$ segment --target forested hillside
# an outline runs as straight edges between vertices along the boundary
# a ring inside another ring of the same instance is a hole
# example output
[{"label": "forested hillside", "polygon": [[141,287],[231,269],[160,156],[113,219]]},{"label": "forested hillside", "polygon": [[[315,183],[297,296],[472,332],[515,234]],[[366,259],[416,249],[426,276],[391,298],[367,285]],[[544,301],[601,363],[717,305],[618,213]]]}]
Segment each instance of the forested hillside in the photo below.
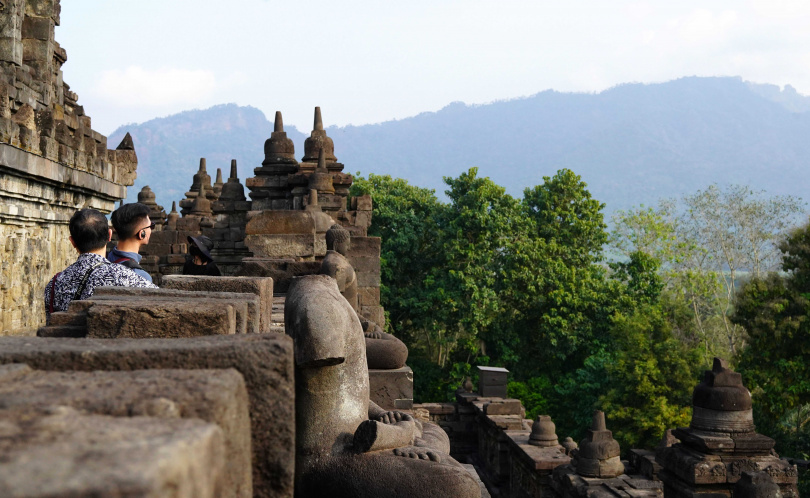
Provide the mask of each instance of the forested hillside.
[{"label": "forested hillside", "polygon": [[[515,195],[561,168],[568,168],[579,173],[588,184],[594,197],[605,203],[607,212],[694,191],[712,183],[754,185],[774,194],[803,195],[810,183],[804,172],[810,156],[810,101],[789,87],[781,91],[773,85],[753,85],[736,78],[689,78],[658,84],[625,84],[597,94],[577,94],[546,91],[526,98],[472,106],[454,102],[439,111],[372,125],[327,128],[336,145],[335,154],[350,172],[387,174],[408,180],[411,184],[434,189],[443,198],[442,176],[456,176],[473,166]],[[127,130],[132,133],[140,160],[136,188],[148,184],[157,192],[159,202],[168,205],[188,189],[200,157],[206,156],[212,177],[216,167],[227,167],[231,158],[238,159],[242,180],[261,164],[263,143],[273,126],[257,108],[224,105],[201,111],[191,111],[119,129],[109,139],[116,144]],[[301,157],[305,135],[290,126],[285,126]],[[323,110],[325,123],[329,125],[329,108]]]}]

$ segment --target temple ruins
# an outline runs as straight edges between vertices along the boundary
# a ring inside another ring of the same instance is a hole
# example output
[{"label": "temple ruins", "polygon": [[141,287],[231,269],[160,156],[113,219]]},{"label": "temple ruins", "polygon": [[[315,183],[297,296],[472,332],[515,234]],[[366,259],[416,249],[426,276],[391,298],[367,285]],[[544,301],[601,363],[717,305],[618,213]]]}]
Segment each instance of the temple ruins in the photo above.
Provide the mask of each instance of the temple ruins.
[{"label": "temple ruins", "polygon": [[[274,130],[264,144],[265,158],[242,183],[235,164],[210,165],[201,157],[184,198],[161,206],[148,186],[137,195],[156,224],[141,263],[160,288],[98,287],[90,298],[73,302],[45,326],[42,292],[47,281],[76,258],[68,242],[67,219],[82,206],[111,212],[135,178],[137,157],[129,134],[115,150],[107,149],[106,138],[96,132],[60,72],[68,57],[53,37],[61,9],[59,0],[0,0],[0,238],[0,476],[0,496],[263,497],[668,497],[798,497],[797,465],[776,455],[773,440],[755,431],[751,397],[739,374],[718,358],[694,390],[691,426],[666,431],[657,449],[621,448],[611,432],[611,414],[597,411],[581,442],[560,433],[548,414],[528,419],[520,400],[507,398],[508,370],[478,366],[477,385],[467,377],[451,402],[415,404],[407,346],[385,330],[385,314],[380,302],[380,238],[368,237],[373,198],[348,196],[353,179],[338,161],[335,144],[325,131],[321,109],[315,108],[313,127],[299,160],[277,111]],[[221,277],[181,275],[191,238],[203,235],[214,241],[213,258],[223,273]]]},{"label": "temple ruins", "polygon": [[75,260],[74,251],[68,241],[67,223],[73,212],[83,207],[92,207],[106,213],[113,211],[116,202],[126,197],[126,187],[133,184],[136,175],[137,157],[129,135],[113,149],[108,149],[107,138],[91,128],[91,117],[86,115],[77,95],[63,79],[61,67],[67,60],[67,53],[54,38],[55,26],[59,25],[61,7],[58,0],[3,0],[0,4],[0,237],[4,242],[0,246],[0,335],[30,335],[40,324],[44,315],[41,291],[44,282]]}]

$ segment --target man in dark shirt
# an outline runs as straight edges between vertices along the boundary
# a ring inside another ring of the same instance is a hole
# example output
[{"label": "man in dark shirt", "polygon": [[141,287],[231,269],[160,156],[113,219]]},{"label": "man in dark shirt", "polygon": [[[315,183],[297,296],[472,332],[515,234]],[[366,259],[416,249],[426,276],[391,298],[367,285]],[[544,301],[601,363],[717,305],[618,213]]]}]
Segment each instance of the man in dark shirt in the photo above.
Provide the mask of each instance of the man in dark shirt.
[{"label": "man in dark shirt", "polygon": [[139,265],[142,257],[139,253],[140,247],[148,244],[155,225],[149,218],[149,209],[146,205],[139,203],[130,203],[122,206],[112,213],[111,220],[118,237],[118,242],[116,246],[107,256],[110,261],[126,266],[151,283],[153,278]]},{"label": "man in dark shirt", "polygon": [[112,235],[106,217],[101,213],[93,209],[82,209],[72,216],[69,223],[70,241],[79,254],[77,261],[53,277],[46,287],[44,294],[47,321],[50,321],[50,313],[67,310],[70,301],[86,299],[92,296],[96,287],[104,286],[157,287],[122,265],[113,264],[105,258],[106,245]]}]

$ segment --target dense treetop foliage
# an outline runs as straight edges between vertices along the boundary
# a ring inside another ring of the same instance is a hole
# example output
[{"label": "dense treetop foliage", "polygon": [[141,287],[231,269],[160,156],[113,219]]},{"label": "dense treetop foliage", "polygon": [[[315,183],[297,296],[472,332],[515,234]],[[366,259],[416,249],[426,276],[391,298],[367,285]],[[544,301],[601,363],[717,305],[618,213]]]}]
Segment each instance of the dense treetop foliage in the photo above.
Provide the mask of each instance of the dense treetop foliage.
[{"label": "dense treetop foliage", "polygon": [[[446,399],[467,375],[474,375],[474,365],[498,365],[511,369],[513,395],[520,396],[533,416],[544,410],[554,417],[561,434],[580,437],[596,407],[610,407],[619,433],[627,443],[653,445],[667,427],[682,424],[689,415],[688,400],[697,373],[694,354],[674,336],[662,306],[657,262],[641,253],[612,269],[605,264],[602,252],[608,236],[600,202],[593,199],[578,175],[565,169],[532,188],[526,188],[523,199],[517,199],[473,168],[456,178],[446,178],[448,203],[439,202],[433,192],[408,185],[403,180],[377,175],[356,178],[352,195],[373,194],[374,214],[370,235],[382,236],[382,294],[391,331],[407,341],[421,401]],[[636,371],[648,380],[641,383],[631,379]]]},{"label": "dense treetop foliage", "polygon": [[594,198],[577,174],[565,168],[515,198],[473,167],[456,178],[445,178],[447,202],[439,201],[434,192],[385,175],[356,176],[351,195],[373,194],[374,210],[370,235],[382,237],[382,296],[390,331],[404,340],[410,349],[417,401],[447,401],[466,376],[476,377],[475,365],[503,366],[510,370],[509,394],[522,400],[531,418],[540,413],[552,415],[561,436],[581,437],[596,408],[606,411],[609,425],[624,449],[655,446],[666,428],[688,425],[691,415],[691,393],[703,369],[710,368],[713,355],[736,361],[754,395],[759,425],[780,432],[780,445],[798,449],[804,424],[810,420],[810,377],[806,360],[810,344],[807,318],[810,314],[810,227],[796,231],[779,247],[787,228],[794,226],[803,206],[797,199],[734,186],[722,189],[714,185],[678,200],[664,200],[656,208],[642,207],[615,213],[610,234],[603,217],[604,205]]}]

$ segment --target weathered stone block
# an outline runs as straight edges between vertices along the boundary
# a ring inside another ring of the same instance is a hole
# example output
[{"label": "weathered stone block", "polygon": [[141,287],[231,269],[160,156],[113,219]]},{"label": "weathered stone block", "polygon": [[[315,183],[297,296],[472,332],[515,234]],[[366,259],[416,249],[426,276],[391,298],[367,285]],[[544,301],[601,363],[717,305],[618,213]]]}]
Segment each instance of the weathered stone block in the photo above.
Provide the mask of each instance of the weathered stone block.
[{"label": "weathered stone block", "polygon": [[24,0],[8,0],[4,2],[4,11],[2,16],[0,16],[0,60],[13,63],[18,66],[22,64],[22,44],[20,43],[21,31],[25,10],[25,4]]},{"label": "weathered stone block", "polygon": [[361,306],[359,311],[361,315],[367,319],[372,321],[379,325],[383,329],[385,325],[385,319],[384,308],[380,306]]},{"label": "weathered stone block", "polygon": [[[226,302],[234,306],[236,328],[234,333],[260,333],[260,319],[261,307],[258,295],[250,293],[188,291],[166,288],[164,283],[164,288],[156,289],[133,288],[125,287],[100,287],[95,289],[92,301],[106,300],[108,301],[140,299],[148,303],[160,302],[165,300],[186,299],[216,300]],[[56,325],[51,318],[52,324]]]},{"label": "weathered stone block", "polygon": [[315,224],[312,216],[309,212],[287,210],[289,211],[263,211],[252,216],[248,222],[246,228],[246,234],[251,235],[261,234],[268,235],[314,234],[315,230]]},{"label": "weathered stone block", "polygon": [[60,0],[27,0],[25,3],[25,13],[29,16],[52,18],[57,25],[59,23],[61,7],[60,4]]},{"label": "weathered stone block", "polygon": [[52,138],[44,136],[40,136],[40,142],[39,147],[42,155],[48,159],[54,161],[58,161],[59,151],[59,144]]},{"label": "weathered stone block", "polygon": [[73,325],[53,325],[41,327],[36,331],[36,337],[57,337],[66,338],[70,337],[75,338],[86,337],[87,333],[86,325],[77,326]]},{"label": "weathered stone block", "polygon": [[186,254],[167,254],[165,258],[166,263],[172,265],[183,265],[186,260]]},{"label": "weathered stone block", "polygon": [[155,302],[117,300],[113,302],[98,301],[87,311],[87,338],[166,338],[193,337],[205,335],[227,335],[235,333],[235,314],[233,306],[222,301],[210,300]]},{"label": "weathered stone block", "polygon": [[63,312],[55,312],[50,314],[50,325],[55,326],[86,326],[86,314],[67,311]]},{"label": "weathered stone block", "polygon": [[290,259],[280,260],[273,260],[262,258],[251,258],[242,259],[242,265],[238,272],[238,275],[256,277],[269,277],[273,278],[274,292],[285,293],[287,290],[293,277],[318,273],[321,266],[321,262],[311,261],[295,261]]},{"label": "weathered stone block", "polygon": [[54,23],[52,18],[26,16],[22,25],[22,37],[45,41],[53,40],[54,36]]},{"label": "weathered stone block", "polygon": [[278,235],[247,235],[245,238],[245,243],[253,254],[257,257],[276,258],[283,258],[287,257],[298,258],[313,258],[315,255],[315,238],[314,234]]},{"label": "weathered stone block", "polygon": [[381,278],[379,273],[367,272],[361,272],[357,274],[357,282],[359,287],[380,287]]},{"label": "weathered stone block", "polygon": [[455,414],[456,410],[456,406],[452,403],[423,403],[418,405],[414,405],[414,409],[419,408],[425,409],[429,412],[431,416],[448,415]]},{"label": "weathered stone block", "polygon": [[355,216],[354,224],[359,227],[367,228],[371,225],[372,219],[372,211],[358,211]]},{"label": "weathered stone block", "polygon": [[358,302],[360,306],[379,306],[380,302],[380,287],[362,287],[358,289]]},{"label": "weathered stone block", "polygon": [[0,486],[3,496],[45,497],[66,496],[81,498],[104,496],[126,496],[139,497],[172,495],[214,498],[223,494],[224,455],[223,432],[215,425],[198,420],[143,417],[124,418],[81,414],[67,407],[57,407],[48,411],[27,408],[0,410],[0,421],[5,433],[16,436],[0,438],[0,451],[4,455],[0,465]]},{"label": "weathered stone block", "polygon": [[226,240],[233,241],[239,241],[244,240],[245,236],[244,230],[237,228],[229,228],[225,235]]},{"label": "weathered stone block", "polygon": [[372,201],[372,197],[369,195],[363,195],[363,196],[352,197],[352,209],[359,211],[371,211],[373,207]]},{"label": "weathered stone block", "polygon": [[413,372],[410,367],[406,366],[399,369],[391,370],[381,370],[369,369],[369,382],[370,400],[382,407],[391,410],[401,408],[402,403],[396,403],[399,400],[412,403],[413,399]]},{"label": "weathered stone block", "polygon": [[515,399],[502,399],[504,400],[492,401],[484,405],[484,413],[488,415],[523,415],[523,408],[519,400]]},{"label": "weathered stone block", "polygon": [[349,254],[349,258],[360,257],[375,257],[379,258],[381,249],[381,239],[378,237],[352,237],[351,242],[351,249]]},{"label": "weathered stone block", "polygon": [[[22,40],[23,50],[23,61],[35,68],[35,62],[45,63],[49,61],[48,57],[53,57],[53,45],[47,41],[26,38]],[[38,76],[44,76],[41,72]]]},{"label": "weathered stone block", "polygon": [[73,339],[69,340],[45,338],[34,340],[28,338],[0,337],[0,364],[25,363],[35,369],[88,371],[101,370],[187,369],[221,369],[234,368],[244,376],[249,395],[253,454],[253,474],[254,496],[265,497],[276,496],[291,497],[293,492],[295,433],[293,351],[292,339],[284,335],[252,335],[210,336],[187,339],[164,340],[160,339]]},{"label": "weathered stone block", "polygon": [[380,274],[380,258],[372,256],[353,256],[348,259],[357,273],[363,273],[363,272]]},{"label": "weathered stone block", "polygon": [[193,418],[216,424],[223,432],[225,469],[222,496],[237,497],[249,497],[253,495],[251,465],[250,422],[247,393],[243,377],[236,370],[142,370],[130,372],[52,372],[33,370],[24,365],[0,365],[0,394],[4,409],[31,407],[45,409],[53,405],[67,406],[89,414],[121,417],[142,416],[165,418]]},{"label": "weathered stone block", "polygon": [[259,316],[259,330],[264,333],[270,331],[274,286],[273,278],[250,276],[220,277],[175,275],[163,277],[161,284],[164,289],[173,289],[200,292],[250,293],[258,296]]}]

